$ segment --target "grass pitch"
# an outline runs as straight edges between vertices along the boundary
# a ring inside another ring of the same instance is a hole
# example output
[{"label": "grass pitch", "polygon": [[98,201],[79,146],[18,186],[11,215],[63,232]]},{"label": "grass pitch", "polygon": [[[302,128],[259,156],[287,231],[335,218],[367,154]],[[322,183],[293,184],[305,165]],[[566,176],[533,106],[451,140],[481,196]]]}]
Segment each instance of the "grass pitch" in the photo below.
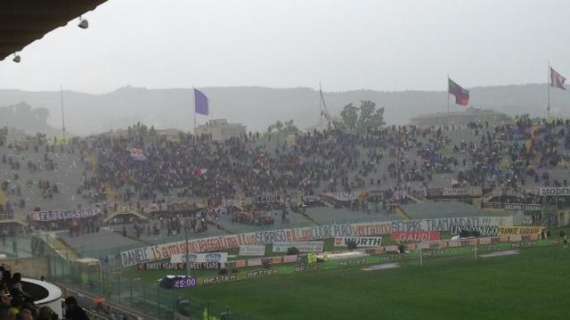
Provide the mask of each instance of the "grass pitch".
[{"label": "grass pitch", "polygon": [[519,255],[475,260],[471,257],[426,259],[422,267],[407,262],[399,269],[376,271],[362,271],[360,266],[339,270],[323,270],[315,272],[280,274],[258,280],[233,282],[184,291],[184,295],[202,301],[214,301],[218,305],[229,305],[235,313],[251,315],[256,319],[399,319],[502,319],[567,319],[570,309],[570,250],[558,247],[523,248]]}]

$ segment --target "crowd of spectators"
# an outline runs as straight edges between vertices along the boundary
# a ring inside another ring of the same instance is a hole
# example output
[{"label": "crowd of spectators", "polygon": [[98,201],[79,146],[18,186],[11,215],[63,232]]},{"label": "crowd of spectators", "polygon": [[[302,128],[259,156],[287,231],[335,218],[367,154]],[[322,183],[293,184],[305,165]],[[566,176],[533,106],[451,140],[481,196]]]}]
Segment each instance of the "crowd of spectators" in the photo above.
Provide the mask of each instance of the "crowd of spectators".
[{"label": "crowd of spectators", "polygon": [[[29,202],[25,199],[30,197],[26,191],[39,193],[40,198],[46,200],[52,200],[60,191],[58,185],[58,178],[57,174],[59,165],[56,153],[73,152],[73,148],[66,149],[62,146],[57,147],[49,142],[45,135],[41,135],[22,137],[16,140],[9,140],[7,137],[7,130],[0,130],[0,214],[12,215],[16,209],[22,210],[28,208]],[[8,197],[12,201],[7,201],[4,197]],[[34,154],[37,156],[29,157],[30,154]],[[33,198],[32,203],[37,202]],[[43,178],[47,176],[52,178]]]},{"label": "crowd of spectators", "polygon": [[[203,137],[181,134],[175,139],[169,139],[143,126],[129,128],[128,133],[119,137],[101,136],[88,140],[86,148],[97,155],[93,170],[87,170],[80,192],[91,192],[99,200],[111,189],[119,193],[123,201],[143,200],[156,201],[165,196],[206,198],[211,199],[234,198],[238,196],[253,197],[265,193],[288,193],[301,192],[310,195],[322,192],[347,192],[366,189],[381,189],[390,193],[399,190],[420,190],[429,188],[437,175],[448,175],[455,185],[519,189],[529,184],[547,186],[567,186],[567,178],[553,176],[552,170],[567,162],[566,150],[570,147],[570,125],[568,120],[540,121],[522,117],[510,124],[491,126],[487,123],[472,123],[465,127],[443,127],[421,128],[413,126],[392,126],[361,134],[355,134],[334,130],[322,132],[314,131],[296,135],[293,143],[274,143],[262,134],[253,134],[220,142]],[[132,157],[132,148],[143,151],[144,159]],[[467,138],[459,140],[455,137],[460,131]]]},{"label": "crowd of spectators", "polygon": [[[34,304],[34,299],[31,294],[25,292],[22,281],[22,277],[20,273],[13,273],[2,264],[0,267],[0,320],[57,320],[61,318],[48,306],[43,306],[39,307]],[[63,303],[64,317],[65,320],[88,320],[87,314],[72,295],[66,298]]]},{"label": "crowd of spectators", "polygon": [[[138,124],[119,134],[107,134],[71,140],[64,145],[53,144],[40,134],[17,143],[3,141],[3,148],[10,150],[26,150],[41,155],[35,162],[9,154],[0,154],[0,166],[10,171],[10,178],[0,181],[0,190],[10,198],[21,200],[6,202],[0,209],[4,213],[32,207],[24,198],[24,188],[36,188],[44,199],[50,200],[60,194],[58,177],[46,178],[39,173],[55,171],[59,167],[58,154],[65,153],[74,155],[84,176],[78,178],[75,196],[91,204],[135,203],[138,208],[151,204],[170,203],[183,201],[208,203],[208,207],[215,208],[228,199],[254,198],[263,195],[280,195],[282,199],[290,199],[299,194],[310,196],[325,192],[340,193],[371,191],[382,194],[382,201],[400,201],[406,194],[423,195],[432,187],[481,187],[484,191],[510,190],[532,198],[526,191],[534,186],[568,186],[567,168],[569,163],[570,133],[570,120],[549,121],[519,117],[509,124],[492,125],[487,122],[470,123],[466,126],[421,127],[413,126],[389,126],[357,133],[332,129],[299,133],[287,141],[272,139],[270,135],[257,133],[222,141],[180,133],[176,136],[163,135],[151,128]],[[135,235],[156,234],[158,230],[164,230],[169,234],[179,234],[180,222],[172,222],[172,216],[135,228]],[[207,211],[194,213],[191,217],[196,232],[206,229],[219,218],[219,213]],[[19,173],[24,170],[43,178],[22,182]]]}]

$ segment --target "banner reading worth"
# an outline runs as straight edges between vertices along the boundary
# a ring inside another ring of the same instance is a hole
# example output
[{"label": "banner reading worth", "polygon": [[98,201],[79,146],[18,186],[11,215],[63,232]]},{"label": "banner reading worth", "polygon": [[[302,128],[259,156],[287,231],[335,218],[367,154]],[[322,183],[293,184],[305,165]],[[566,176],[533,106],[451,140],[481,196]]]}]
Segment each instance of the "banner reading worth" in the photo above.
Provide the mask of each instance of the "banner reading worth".
[{"label": "banner reading worth", "polygon": [[[456,234],[464,230],[476,231],[485,236],[497,236],[499,226],[513,226],[513,216],[498,217],[492,216],[478,216],[478,217],[444,218],[402,221],[402,220],[349,224],[337,224],[289,229],[272,230],[230,235],[218,236],[192,240],[188,242],[188,251],[194,253],[231,250],[239,248],[240,245],[252,245],[271,244],[278,242],[309,241],[340,237],[350,237],[377,236],[400,232],[444,231]],[[123,267],[133,266],[141,263],[158,261],[168,259],[172,256],[186,253],[185,241],[168,243],[132,249],[121,252],[121,260]]]},{"label": "banner reading worth", "polygon": [[364,248],[377,247],[382,245],[382,241],[383,237],[336,237],[334,241],[334,247],[348,247],[348,243],[353,240],[357,248]]}]

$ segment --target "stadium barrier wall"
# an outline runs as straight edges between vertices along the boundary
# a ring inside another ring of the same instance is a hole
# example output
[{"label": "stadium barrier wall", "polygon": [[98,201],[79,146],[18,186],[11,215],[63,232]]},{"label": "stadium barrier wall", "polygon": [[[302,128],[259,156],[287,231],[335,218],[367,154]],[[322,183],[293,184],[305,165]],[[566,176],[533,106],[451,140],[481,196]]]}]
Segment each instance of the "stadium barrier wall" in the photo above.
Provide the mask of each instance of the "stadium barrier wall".
[{"label": "stadium barrier wall", "polygon": [[499,227],[508,226],[513,226],[513,216],[493,216],[425,219],[404,221],[400,220],[379,222],[347,224],[334,224],[309,227],[262,231],[197,239],[188,241],[188,248],[186,248],[186,241],[180,241],[132,249],[120,253],[122,267],[128,267],[143,263],[169,259],[174,255],[184,254],[188,251],[194,253],[212,251],[222,251],[239,248],[240,245],[269,244],[276,242],[309,241],[340,237],[385,235],[397,232],[443,231],[457,233],[463,230],[477,231],[482,235],[492,236],[497,235]]}]

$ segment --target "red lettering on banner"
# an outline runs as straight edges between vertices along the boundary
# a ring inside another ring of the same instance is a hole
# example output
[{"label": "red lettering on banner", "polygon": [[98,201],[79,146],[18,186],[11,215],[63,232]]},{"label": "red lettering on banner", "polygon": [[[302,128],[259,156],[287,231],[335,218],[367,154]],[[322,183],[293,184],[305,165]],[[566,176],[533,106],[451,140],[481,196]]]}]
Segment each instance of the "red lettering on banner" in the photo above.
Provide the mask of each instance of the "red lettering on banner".
[{"label": "red lettering on banner", "polygon": [[161,253],[159,249],[160,248],[158,248],[154,246],[152,248],[151,246],[151,251],[154,258],[154,260],[160,260],[161,258]]},{"label": "red lettering on banner", "polygon": [[256,244],[256,237],[255,233],[249,233],[245,234],[239,235],[239,245],[251,245]]},{"label": "red lettering on banner", "polygon": [[398,232],[392,233],[392,239],[396,241],[427,241],[440,240],[441,238],[440,232],[434,231],[432,232]]},{"label": "red lettering on banner", "polygon": [[238,237],[229,237],[231,238],[226,238],[227,242],[225,246],[227,250],[228,249],[235,248],[239,248],[239,242],[237,238]]},{"label": "red lettering on banner", "polygon": [[[404,223],[400,221],[392,221],[369,223],[330,225],[279,230],[253,232],[244,234],[213,237],[188,241],[188,251],[195,253],[211,251],[221,251],[233,248],[237,248],[241,245],[251,245],[260,243],[269,243],[283,241],[289,242],[294,241],[308,241],[331,237],[357,237],[378,236],[390,233],[394,231],[420,231],[418,232],[393,232],[393,239],[404,241],[427,241],[440,239],[440,234],[430,230],[447,231],[452,231],[465,227],[487,228],[489,234],[496,234],[500,227],[509,227],[513,225],[512,217],[488,217],[421,220],[414,220]],[[126,267],[148,261],[156,261],[166,259],[176,254],[184,254],[187,250],[185,241],[176,241],[178,242],[133,249],[121,252],[122,264]]]},{"label": "red lettering on banner", "polygon": [[198,240],[197,243],[198,248],[197,252],[201,252],[205,251],[205,242],[207,241],[203,240]]}]

